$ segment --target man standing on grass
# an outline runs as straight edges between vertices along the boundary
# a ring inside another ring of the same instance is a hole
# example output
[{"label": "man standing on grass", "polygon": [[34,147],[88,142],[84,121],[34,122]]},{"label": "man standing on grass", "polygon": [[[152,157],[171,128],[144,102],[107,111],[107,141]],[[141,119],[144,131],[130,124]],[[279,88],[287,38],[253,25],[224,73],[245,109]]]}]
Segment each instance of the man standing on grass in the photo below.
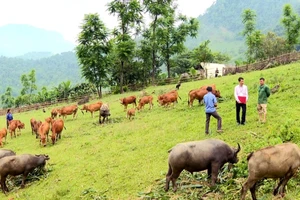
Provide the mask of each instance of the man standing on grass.
[{"label": "man standing on grass", "polygon": [[[245,125],[246,115],[246,104],[248,100],[248,90],[246,85],[244,85],[244,81],[243,77],[239,77],[238,79],[239,85],[236,86],[234,90],[234,94],[236,102],[236,120],[238,125]],[[242,107],[242,117],[240,120],[240,111]]]},{"label": "man standing on grass", "polygon": [[270,95],[270,90],[268,86],[266,85],[265,84],[265,80],[264,78],[260,78],[260,85],[258,89],[258,103],[257,108],[259,115],[259,122],[260,120],[263,124],[264,123],[266,122],[267,106],[267,100]]},{"label": "man standing on grass", "polygon": [[212,94],[212,87],[208,86],[207,89],[208,92],[205,96],[204,94],[203,100],[205,104],[206,119],[205,134],[208,134],[209,132],[209,128],[211,114],[214,118],[216,118],[218,122],[217,123],[217,132],[219,133],[223,132],[222,127],[222,119],[216,111],[217,104],[217,100],[214,94]]}]

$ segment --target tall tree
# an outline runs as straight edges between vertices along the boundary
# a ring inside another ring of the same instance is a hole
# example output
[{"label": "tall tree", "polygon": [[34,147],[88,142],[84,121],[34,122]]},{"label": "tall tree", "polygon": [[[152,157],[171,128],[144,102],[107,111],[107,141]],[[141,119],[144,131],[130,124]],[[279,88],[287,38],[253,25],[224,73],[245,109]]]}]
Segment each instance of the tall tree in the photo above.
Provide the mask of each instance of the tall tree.
[{"label": "tall tree", "polygon": [[262,39],[263,35],[260,31],[255,29],[256,19],[256,15],[254,11],[249,9],[247,9],[243,11],[242,16],[242,21],[244,25],[244,29],[242,33],[246,38],[246,44],[248,48],[246,53],[247,57],[247,62],[249,63],[254,62],[254,61],[263,57],[261,49],[262,45]]},{"label": "tall tree", "polygon": [[194,66],[198,65],[202,62],[206,63],[208,62],[212,62],[214,58],[212,50],[208,47],[208,46],[210,42],[211,41],[207,40],[203,42],[198,46],[198,47],[193,50],[191,54],[192,62]]},{"label": "tall tree", "polygon": [[34,91],[37,90],[36,79],[35,74],[35,70],[31,70],[28,75],[25,74],[21,75],[21,82],[23,86],[23,88],[21,90],[21,95],[26,96],[26,98],[25,98],[27,102],[25,103],[31,103],[32,97]]},{"label": "tall tree", "polygon": [[293,12],[292,8],[290,4],[288,4],[284,6],[283,13],[282,23],[285,29],[286,35],[287,46],[290,51],[294,50],[295,49],[295,45],[297,44],[299,40],[300,28],[300,20],[299,15]]},{"label": "tall tree", "polygon": [[263,39],[263,43],[262,48],[264,53],[264,57],[267,58],[269,58],[277,56],[285,53],[289,51],[288,50],[285,39],[281,37],[280,37],[273,32],[268,32]]},{"label": "tall tree", "polygon": [[141,6],[138,0],[114,0],[108,4],[108,9],[109,13],[113,15],[117,15],[119,21],[119,25],[115,29],[113,32],[116,37],[116,54],[120,62],[120,67],[119,72],[120,76],[119,83],[120,88],[120,92],[123,93],[124,73],[126,64],[129,65],[129,63],[133,57],[134,53],[135,43],[131,37],[133,27],[134,27],[136,32],[140,32],[140,25],[142,22],[142,13],[141,15],[142,10]]},{"label": "tall tree", "polygon": [[165,18],[168,14],[168,10],[171,5],[173,1],[174,0],[144,0],[143,3],[145,7],[146,12],[150,15],[151,21],[149,28],[144,31],[143,36],[144,40],[147,41],[148,44],[151,50],[150,55],[151,55],[152,75],[152,84],[154,84],[155,78],[157,75],[157,71],[160,66],[159,64],[158,51],[158,40],[156,32],[158,26],[159,26],[158,22],[160,18]]},{"label": "tall tree", "polygon": [[158,19],[159,26],[157,30],[157,37],[159,40],[159,47],[160,53],[167,68],[168,78],[170,78],[171,74],[170,70],[171,66],[170,60],[172,56],[182,53],[185,49],[184,43],[186,40],[187,36],[196,37],[198,32],[199,22],[194,18],[189,19],[185,16],[180,14],[179,17],[175,15],[176,6],[172,6],[168,11],[168,16]]},{"label": "tall tree", "polygon": [[12,89],[11,87],[7,87],[6,91],[5,92],[1,97],[1,102],[3,106],[3,108],[9,108],[14,106],[14,101],[15,101],[13,96],[12,95]]},{"label": "tall tree", "polygon": [[81,31],[79,35],[78,40],[79,45],[76,48],[76,52],[79,62],[81,66],[81,72],[83,77],[90,83],[94,84],[97,90],[98,94],[101,99],[102,95],[102,88],[106,83],[108,77],[108,73],[107,71],[110,64],[109,54],[111,50],[111,45],[108,39],[109,35],[108,31],[103,22],[99,18],[98,14],[88,14],[84,16],[83,24],[81,26]]}]

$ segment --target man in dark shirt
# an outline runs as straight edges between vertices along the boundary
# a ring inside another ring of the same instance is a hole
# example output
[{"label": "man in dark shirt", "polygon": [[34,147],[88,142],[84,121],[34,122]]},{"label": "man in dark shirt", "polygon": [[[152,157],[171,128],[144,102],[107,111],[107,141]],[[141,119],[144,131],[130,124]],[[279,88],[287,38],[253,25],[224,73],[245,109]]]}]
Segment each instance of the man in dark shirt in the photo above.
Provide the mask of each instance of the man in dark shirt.
[{"label": "man in dark shirt", "polygon": [[267,106],[267,100],[270,95],[270,90],[268,86],[266,85],[265,84],[265,80],[264,78],[260,78],[260,85],[258,89],[258,101],[257,108],[259,115],[259,120],[264,123],[266,122]]}]

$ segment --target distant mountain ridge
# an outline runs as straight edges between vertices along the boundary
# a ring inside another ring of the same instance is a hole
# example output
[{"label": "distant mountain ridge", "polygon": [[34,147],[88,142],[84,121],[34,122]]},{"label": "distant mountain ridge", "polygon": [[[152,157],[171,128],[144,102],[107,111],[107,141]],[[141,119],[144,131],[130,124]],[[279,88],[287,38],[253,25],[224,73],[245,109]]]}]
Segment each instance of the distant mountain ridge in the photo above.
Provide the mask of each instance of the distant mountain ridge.
[{"label": "distant mountain ridge", "polygon": [[300,0],[252,0],[248,1],[242,0],[217,0],[212,6],[208,8],[204,14],[199,16],[198,19],[200,23],[200,26],[197,39],[189,38],[186,43],[189,49],[195,48],[197,46],[202,42],[209,39],[211,42],[209,47],[215,51],[219,51],[230,54],[233,58],[237,59],[241,58],[246,50],[245,42],[241,33],[244,28],[242,21],[242,14],[245,9],[250,9],[255,11],[256,15],[256,28],[266,33],[269,31],[275,32],[279,35],[283,36],[284,34],[280,21],[283,14],[283,8],[285,4],[291,4],[294,12],[300,13]]},{"label": "distant mountain ridge", "polygon": [[33,68],[36,72],[36,82],[39,91],[43,85],[49,89],[51,89],[61,83],[70,80],[72,86],[85,81],[81,77],[80,67],[79,66],[75,52],[63,52],[65,53],[56,54],[50,57],[38,59],[37,60],[31,59],[24,59],[16,57],[8,57],[0,56],[0,78],[1,82],[0,87],[0,94],[4,93],[7,87],[12,87],[14,96],[19,95],[21,90],[22,86],[20,79],[22,74],[28,74]]},{"label": "distant mountain ridge", "polygon": [[70,51],[74,50],[75,44],[64,39],[60,33],[39,28],[30,25],[20,24],[9,24],[0,27],[0,56],[14,57],[23,55],[30,52],[49,52],[53,54]]}]

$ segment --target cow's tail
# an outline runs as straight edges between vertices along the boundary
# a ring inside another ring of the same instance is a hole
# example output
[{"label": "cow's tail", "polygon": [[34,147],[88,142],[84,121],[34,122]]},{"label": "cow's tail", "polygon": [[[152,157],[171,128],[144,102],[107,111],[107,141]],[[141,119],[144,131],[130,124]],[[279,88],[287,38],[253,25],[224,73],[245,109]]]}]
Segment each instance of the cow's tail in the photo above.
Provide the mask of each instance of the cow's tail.
[{"label": "cow's tail", "polygon": [[249,160],[252,156],[254,152],[251,152],[247,157],[247,161],[249,161]]},{"label": "cow's tail", "polygon": [[65,131],[66,129],[66,127],[64,126]]},{"label": "cow's tail", "polygon": [[168,152],[169,154],[172,150],[172,148],[168,150]]},{"label": "cow's tail", "polygon": [[190,105],[189,94],[191,93],[188,93],[188,107]]},{"label": "cow's tail", "polygon": [[180,96],[178,94],[179,99],[182,100]]}]

